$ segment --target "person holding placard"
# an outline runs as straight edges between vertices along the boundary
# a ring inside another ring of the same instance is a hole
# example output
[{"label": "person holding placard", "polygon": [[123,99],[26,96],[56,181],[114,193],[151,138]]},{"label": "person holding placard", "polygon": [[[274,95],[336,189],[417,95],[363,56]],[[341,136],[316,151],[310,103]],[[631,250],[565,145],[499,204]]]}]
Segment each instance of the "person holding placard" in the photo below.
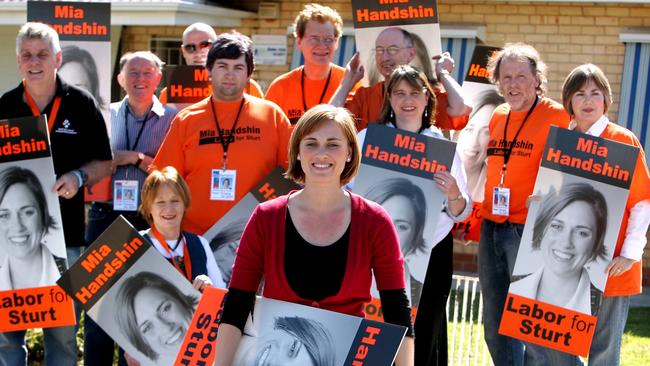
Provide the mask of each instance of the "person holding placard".
[{"label": "person holding placard", "polygon": [[265,98],[277,104],[284,112],[292,124],[296,123],[302,114],[315,105],[327,103],[334,93],[344,76],[344,69],[332,63],[333,58],[339,44],[339,39],[342,33],[343,22],[337,11],[329,7],[316,4],[307,4],[294,20],[294,36],[296,40],[296,46],[301,52],[305,61],[304,66],[295,69],[276,78],[269,86]]},{"label": "person holding placard", "polygon": [[[46,114],[49,125],[53,164],[57,179],[51,190],[59,196],[63,228],[67,250],[67,261],[72,264],[79,256],[84,245],[84,199],[83,186],[89,187],[110,174],[112,155],[103,117],[93,97],[85,91],[67,84],[56,74],[62,63],[62,55],[58,34],[46,24],[29,22],[22,26],[16,39],[16,58],[23,81],[16,88],[7,92],[0,97],[0,119]],[[76,365],[77,360],[75,335],[76,327],[45,328],[45,363],[51,365]],[[24,339],[25,331],[0,334],[0,363],[19,366],[26,364],[27,354]]]},{"label": "person holding placard", "polygon": [[[433,244],[425,274],[420,280],[421,284],[415,288],[421,291],[415,325],[415,364],[420,365],[447,365],[446,303],[451,287],[453,256],[453,240],[451,232],[454,223],[463,221],[471,212],[472,204],[467,188],[465,174],[457,152],[450,172],[444,171],[435,173],[433,177],[438,187],[446,196],[443,209],[433,236]],[[408,65],[396,67],[389,77],[383,107],[379,116],[379,123],[392,127],[436,138],[444,139],[442,133],[436,126],[435,116],[436,104],[436,95],[425,74]],[[403,226],[398,220],[400,213],[394,200],[398,198],[410,198],[412,215],[424,221],[422,210],[417,210],[418,202],[424,200],[424,196],[413,195],[411,184],[402,184],[390,195],[378,194],[372,188],[366,197],[379,203],[387,209],[400,235],[400,244],[408,267],[409,259],[425,249],[423,234],[424,224]],[[415,232],[411,237],[400,234],[402,226]],[[359,140],[364,143],[366,130],[359,132]],[[409,283],[414,283],[409,275]]]},{"label": "person holding placard", "polygon": [[496,365],[520,365],[523,361],[523,342],[498,334],[498,330],[522,234],[527,214],[526,199],[532,193],[545,143],[551,123],[565,128],[570,120],[561,105],[543,96],[546,89],[546,66],[533,46],[517,43],[508,45],[490,57],[488,64],[492,82],[496,83],[500,94],[505,98],[506,103],[496,108],[490,121],[490,135],[487,151],[487,175],[481,212],[483,219],[480,236],[478,266],[482,293],[484,300],[484,319],[485,339],[493,361]]},{"label": "person holding placard", "polygon": [[[612,94],[609,82],[601,69],[592,64],[584,64],[573,69],[565,79],[562,90],[563,105],[572,118],[569,128],[575,131],[621,142],[638,147],[639,151],[626,205],[613,258],[606,270],[609,276],[598,312],[598,318],[589,354],[589,365],[600,365],[615,366],[620,365],[620,354],[621,342],[630,304],[630,296],[641,293],[641,264],[650,218],[650,175],[642,146],[636,136],[627,129],[609,121],[606,114],[612,102]],[[574,357],[577,364],[578,359]]]},{"label": "person holding placard", "polygon": [[[125,97],[122,101],[110,104],[111,126],[111,145],[114,155],[113,173],[111,177],[113,196],[111,201],[105,202],[96,201],[92,203],[88,215],[88,225],[86,233],[86,241],[91,244],[120,214],[139,230],[145,230],[149,225],[137,211],[140,200],[140,191],[147,176],[146,172],[162,142],[176,113],[174,108],[161,104],[154,94],[162,76],[162,61],[154,54],[149,51],[138,51],[124,54],[120,60],[120,71],[117,77],[119,85],[127,92]],[[111,366],[114,352],[114,341],[88,316],[84,328],[84,363],[98,366]],[[124,366],[124,361],[120,355],[120,364]]]},{"label": "person holding placard", "polygon": [[[358,131],[364,129],[368,123],[378,122],[384,99],[384,92],[391,74],[397,66],[409,64],[415,60],[417,55],[416,43],[413,34],[402,28],[396,27],[390,27],[383,30],[376,39],[374,52],[376,67],[384,80],[367,87],[359,87],[355,92],[351,93],[353,86],[363,78],[365,71],[361,63],[359,53],[355,54],[346,66],[344,78],[329,103],[336,106],[344,106],[351,111],[357,120]],[[437,78],[429,81],[434,88],[436,94],[437,104],[435,119],[439,128],[459,130],[463,128],[472,109],[470,101],[466,101],[460,85],[451,76],[454,66],[454,62],[449,53],[445,52],[441,55],[433,57],[436,61],[435,70]],[[428,60],[420,62],[431,62]]]},{"label": "person holding placard", "polygon": [[413,339],[411,335],[410,311],[405,291],[403,261],[396,232],[387,213],[379,205],[341,188],[355,175],[360,163],[360,150],[352,117],[345,109],[320,104],[306,112],[295,127],[289,146],[289,168],[286,175],[295,181],[304,184],[304,188],[258,205],[251,217],[242,237],[235,262],[217,340],[220,347],[217,351],[216,365],[230,365],[240,342],[245,323],[251,311],[260,282],[264,278],[263,296],[363,317],[364,304],[370,301],[370,289],[373,271],[380,292],[385,321],[408,327],[407,335],[397,356],[397,365],[413,365]]}]

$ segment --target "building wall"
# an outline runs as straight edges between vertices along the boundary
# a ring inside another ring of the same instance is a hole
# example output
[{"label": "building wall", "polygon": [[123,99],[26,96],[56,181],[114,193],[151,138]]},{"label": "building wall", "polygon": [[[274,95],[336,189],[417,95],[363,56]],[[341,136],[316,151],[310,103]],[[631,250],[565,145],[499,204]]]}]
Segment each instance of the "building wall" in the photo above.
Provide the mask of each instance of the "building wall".
[{"label": "building wall", "polygon": [[[614,93],[614,102],[609,113],[610,119],[616,122],[623,69],[625,45],[619,41],[619,34],[627,28],[650,27],[650,4],[619,4],[518,2],[514,3],[490,1],[452,0],[439,0],[440,25],[486,25],[486,44],[500,46],[507,42],[527,42],[536,47],[549,67],[548,80],[548,96],[559,101],[562,82],[570,70],[579,64],[590,62],[599,65],[608,76]],[[282,0],[280,6],[280,18],[275,20],[246,19],[238,30],[245,34],[287,34],[287,30],[302,7],[311,1],[296,1]],[[124,27],[123,46],[126,50],[148,49],[150,36],[180,37],[183,27]],[[475,272],[477,246],[456,244],[455,249],[456,271]],[[265,85],[280,74],[289,70],[289,64],[281,66],[260,65],[253,76]],[[320,1],[338,10],[345,22],[345,26],[352,27],[352,8],[349,0]],[[650,246],[646,246],[644,258],[644,285],[650,285]],[[287,36],[290,58],[294,37]],[[218,32],[229,30],[216,28]]]}]

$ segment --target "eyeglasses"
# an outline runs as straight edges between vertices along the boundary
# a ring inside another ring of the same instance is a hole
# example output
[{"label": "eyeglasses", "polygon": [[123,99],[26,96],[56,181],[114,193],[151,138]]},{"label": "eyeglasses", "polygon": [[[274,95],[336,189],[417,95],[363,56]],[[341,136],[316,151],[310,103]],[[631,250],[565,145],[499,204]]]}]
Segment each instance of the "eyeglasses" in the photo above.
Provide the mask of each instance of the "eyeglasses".
[{"label": "eyeglasses", "polygon": [[334,37],[324,37],[314,36],[310,36],[307,38],[307,42],[311,45],[316,46],[322,44],[326,46],[330,46],[336,42],[338,38]]},{"label": "eyeglasses", "polygon": [[408,48],[412,48],[410,47],[401,47],[395,46],[383,47],[379,46],[381,47],[376,47],[373,51],[376,55],[380,56],[384,54],[385,52],[389,54],[390,55],[396,55],[400,50]]},{"label": "eyeglasses", "polygon": [[186,44],[181,46],[186,52],[190,53],[194,53],[198,50],[201,50],[210,47],[213,43],[214,42],[207,40],[209,41],[203,41],[198,44]]}]

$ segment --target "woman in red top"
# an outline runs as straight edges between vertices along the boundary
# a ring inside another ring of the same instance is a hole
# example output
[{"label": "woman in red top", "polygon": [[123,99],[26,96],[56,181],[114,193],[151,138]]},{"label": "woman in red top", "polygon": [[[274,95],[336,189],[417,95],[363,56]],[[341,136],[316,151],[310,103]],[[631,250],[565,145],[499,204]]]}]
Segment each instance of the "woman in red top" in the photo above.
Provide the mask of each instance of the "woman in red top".
[{"label": "woman in red top", "polygon": [[370,300],[371,279],[374,272],[382,302],[384,317],[387,322],[406,326],[409,330],[396,359],[397,365],[413,365],[413,339],[411,335],[410,311],[405,291],[403,261],[396,233],[389,216],[380,206],[342,188],[357,172],[360,162],[360,152],[353,119],[347,110],[326,105],[320,105],[311,109],[301,117],[293,132],[290,142],[287,177],[304,185],[303,189],[259,205],[252,215],[243,234],[235,262],[217,340],[219,347],[216,358],[216,365],[230,365],[241,338],[244,326],[254,302],[255,291],[264,277],[264,297],[272,298],[312,306],[357,316],[364,316],[363,305]]}]

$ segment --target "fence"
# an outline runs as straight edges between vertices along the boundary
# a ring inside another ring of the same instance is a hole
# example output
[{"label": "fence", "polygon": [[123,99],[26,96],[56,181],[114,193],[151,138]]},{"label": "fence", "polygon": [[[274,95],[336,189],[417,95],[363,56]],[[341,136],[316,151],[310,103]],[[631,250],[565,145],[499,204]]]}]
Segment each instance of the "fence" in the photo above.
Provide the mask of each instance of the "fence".
[{"label": "fence", "polygon": [[479,290],[477,277],[454,275],[452,289],[447,304],[448,331],[449,365],[469,366],[493,365],[483,337],[483,331],[482,308],[483,304],[481,294]]}]

